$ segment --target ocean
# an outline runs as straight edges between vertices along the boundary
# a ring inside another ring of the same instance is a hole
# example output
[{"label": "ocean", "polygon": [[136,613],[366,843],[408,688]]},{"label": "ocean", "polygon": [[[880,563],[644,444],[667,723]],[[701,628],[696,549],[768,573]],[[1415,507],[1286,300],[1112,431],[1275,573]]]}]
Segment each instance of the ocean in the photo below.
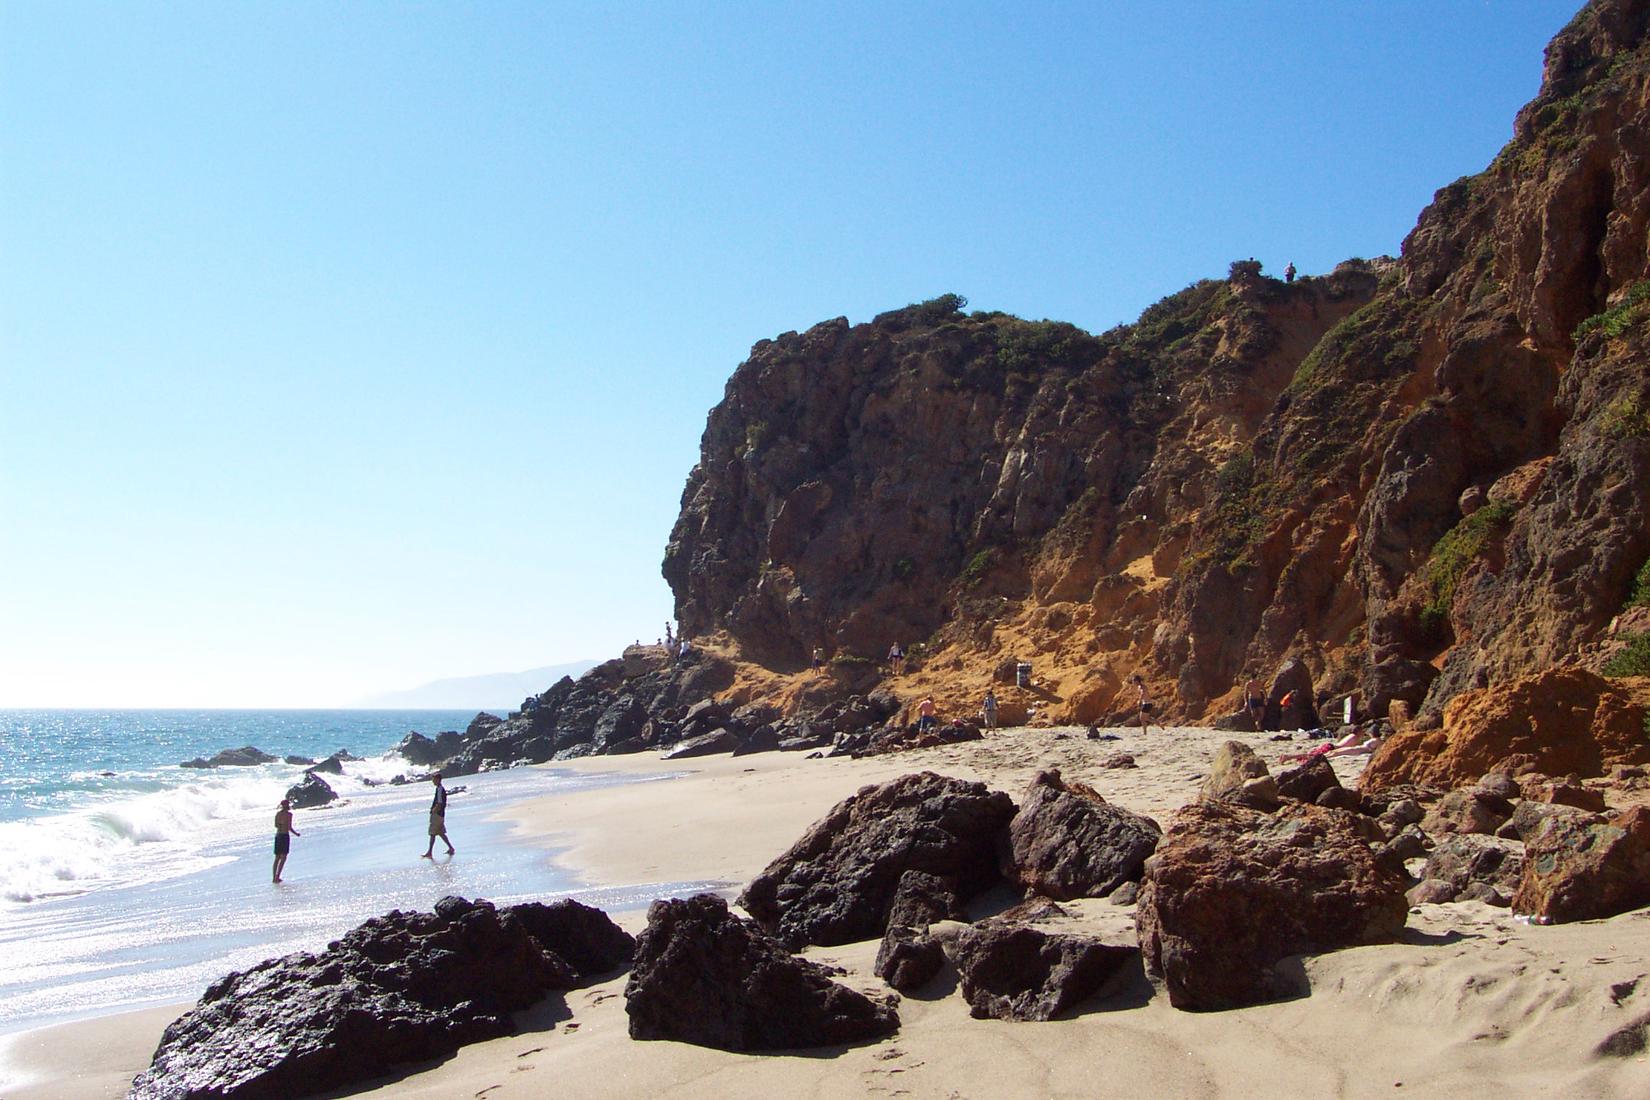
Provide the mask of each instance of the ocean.
[{"label": "ocean", "polygon": [[[578,881],[542,847],[513,839],[498,812],[522,799],[639,779],[530,767],[449,780],[448,825],[457,856],[423,860],[430,784],[369,786],[402,773],[422,773],[392,750],[406,733],[464,729],[474,711],[0,710],[0,958],[0,1034],[148,1005],[193,1001],[220,975],[293,950],[317,950],[364,919],[394,909],[427,909],[448,893],[505,903],[570,896],[614,912],[644,906],[654,897],[724,887],[719,883],[649,883],[596,887]],[[302,777],[302,765],[184,769],[180,762],[247,744],[278,756],[324,757],[344,748],[364,759],[327,778],[343,801],[325,809],[295,812],[296,839],[280,885],[271,883],[273,814],[287,787]]]}]

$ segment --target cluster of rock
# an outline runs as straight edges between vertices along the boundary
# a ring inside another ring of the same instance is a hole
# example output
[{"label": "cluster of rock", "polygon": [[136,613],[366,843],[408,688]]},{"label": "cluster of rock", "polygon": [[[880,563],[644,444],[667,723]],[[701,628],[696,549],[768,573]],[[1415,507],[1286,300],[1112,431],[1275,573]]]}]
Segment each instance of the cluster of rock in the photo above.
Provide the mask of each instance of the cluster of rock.
[{"label": "cluster of rock", "polygon": [[447,1055],[460,1046],[513,1032],[512,1014],[629,962],[634,941],[601,912],[570,900],[500,907],[448,896],[429,913],[396,911],[367,921],[317,953],[296,953],[227,975],[209,987],[194,1008],[167,1028],[148,1068],[132,1083],[131,1100],[260,1100],[311,1095],[360,1083],[404,1065]]},{"label": "cluster of rock", "polygon": [[787,716],[768,704],[731,705],[713,697],[731,685],[735,671],[729,662],[704,652],[674,657],[661,646],[632,646],[618,659],[597,666],[576,680],[566,677],[505,718],[479,713],[464,731],[444,731],[433,737],[410,732],[396,748],[411,763],[452,776],[587,756],[653,752],[668,760],[726,753],[737,755],[768,751],[816,752],[826,756],[864,756],[980,738],[978,725],[958,722],[923,732],[898,722],[902,702],[889,691],[852,692],[848,683],[834,677],[825,680],[810,702]]},{"label": "cluster of rock", "polygon": [[307,757],[292,755],[277,757],[254,746],[245,746],[240,748],[220,750],[210,758],[198,757],[180,763],[180,767],[195,769],[210,769],[222,767],[249,767],[278,762],[305,767],[304,778],[287,788],[285,797],[295,809],[312,809],[328,805],[338,799],[338,794],[318,773],[342,774],[344,763],[360,760],[346,749],[341,749],[319,762]]}]

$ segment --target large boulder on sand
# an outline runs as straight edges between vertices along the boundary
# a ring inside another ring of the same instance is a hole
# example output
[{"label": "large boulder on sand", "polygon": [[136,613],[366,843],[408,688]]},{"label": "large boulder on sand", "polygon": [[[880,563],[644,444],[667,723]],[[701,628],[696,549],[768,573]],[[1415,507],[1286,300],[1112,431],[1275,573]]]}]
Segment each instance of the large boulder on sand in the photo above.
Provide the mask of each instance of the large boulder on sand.
[{"label": "large boulder on sand", "polygon": [[1136,945],[1108,945],[1093,937],[1048,933],[1032,927],[985,923],[968,928],[944,942],[944,951],[957,967],[961,990],[973,1017],[1023,1021],[1046,1021],[1096,993],[1140,954]]},{"label": "large boulder on sand", "polygon": [[628,964],[633,956],[635,938],[615,924],[603,911],[568,898],[549,904],[534,902],[513,905],[508,910],[541,945],[569,963],[583,979],[615,970]]},{"label": "large boulder on sand", "polygon": [[511,1033],[511,1014],[575,983],[574,968],[538,942],[509,910],[450,896],[437,903],[433,913],[395,911],[363,923],[318,954],[300,952],[229,974],[209,987],[194,1008],[167,1027],[150,1065],[133,1083],[129,1100],[264,1100],[329,1092],[384,1074],[396,1066],[439,1058],[466,1044]]},{"label": "large boulder on sand", "polygon": [[1516,756],[1546,775],[1602,776],[1612,765],[1650,763],[1650,741],[1644,736],[1646,713],[1627,693],[1597,675],[1578,668],[1564,667],[1546,670],[1513,683],[1464,692],[1447,703],[1440,729],[1406,731],[1387,738],[1372,756],[1360,779],[1361,790],[1374,791],[1397,783],[1419,783],[1449,788],[1467,785]]},{"label": "large boulder on sand", "polygon": [[755,877],[738,902],[761,925],[791,947],[844,944],[882,935],[902,874],[913,869],[945,878],[964,899],[998,881],[996,847],[1016,808],[1007,794],[988,790],[984,785],[922,772],[864,788],[835,806],[786,852]]},{"label": "large boulder on sand", "polygon": [[625,997],[632,1039],[669,1039],[731,1051],[781,1050],[840,1045],[879,1038],[893,1033],[899,1026],[897,1012],[831,980],[823,967],[790,955],[784,947],[753,924],[731,915],[725,901],[710,895],[656,901],[649,907],[647,927],[638,939]]},{"label": "large boulder on sand", "polygon": [[1226,740],[1216,752],[1200,790],[1200,798],[1207,800],[1227,800],[1264,810],[1275,809],[1279,802],[1277,786],[1266,765],[1248,744]]},{"label": "large boulder on sand", "polygon": [[1341,787],[1338,777],[1328,759],[1320,754],[1308,760],[1280,772],[1275,781],[1275,789],[1280,797],[1315,803],[1327,792]]},{"label": "large boulder on sand", "polygon": [[1038,772],[1022,797],[1021,807],[1009,824],[1007,849],[1001,864],[1004,876],[1039,894],[1060,900],[1104,896],[1123,883],[1139,879],[1145,860],[1156,847],[1162,831],[1154,820],[1110,804],[1085,784],[1064,782],[1056,769]]},{"label": "large boulder on sand", "polygon": [[1511,903],[1516,911],[1557,923],[1606,917],[1650,904],[1650,807],[1637,805],[1606,821],[1570,813],[1547,818],[1527,837],[1522,875]]},{"label": "large boulder on sand", "polygon": [[1137,905],[1137,935],[1149,969],[1164,980],[1172,1006],[1196,1010],[1235,1008],[1297,994],[1300,983],[1277,967],[1286,957],[1389,939],[1402,930],[1406,918],[1405,881],[1398,872],[1377,862],[1353,813],[1293,803],[1270,815],[1227,800],[1194,802],[1178,812],[1146,867]]}]

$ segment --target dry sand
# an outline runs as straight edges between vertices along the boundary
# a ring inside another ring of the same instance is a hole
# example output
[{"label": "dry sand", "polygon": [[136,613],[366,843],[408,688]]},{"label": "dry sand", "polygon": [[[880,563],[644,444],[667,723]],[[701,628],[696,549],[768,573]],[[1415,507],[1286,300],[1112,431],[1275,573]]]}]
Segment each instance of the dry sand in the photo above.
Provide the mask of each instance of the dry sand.
[{"label": "dry sand", "polygon": [[[450,1058],[350,1095],[429,1098],[594,1097],[1281,1097],[1442,1097],[1491,1092],[1500,1100],[1523,1097],[1650,1098],[1650,1058],[1597,1056],[1596,1045],[1620,1027],[1650,1014],[1650,910],[1560,927],[1531,927],[1478,902],[1413,909],[1404,941],[1305,959],[1311,997],[1213,1015],[1179,1012],[1140,978],[1064,1020],[1039,1024],[973,1020],[955,991],[942,989],[900,1002],[900,1033],[881,1043],[793,1055],[739,1055],[667,1042],[633,1043],[626,1034],[622,976],[579,991],[524,1018],[521,1034],[465,1048]],[[625,773],[691,772],[685,778],[544,798],[511,811],[519,829],[558,850],[560,859],[587,881],[609,884],[710,879],[741,886],[838,800],[863,785],[921,769],[983,780],[1017,796],[1036,769],[1055,765],[1120,804],[1166,821],[1192,795],[1214,751],[1229,735],[1199,729],[1175,729],[1095,744],[1074,730],[1010,730],[976,743],[864,760],[813,760],[777,753],[670,763],[643,757],[593,758],[558,767]],[[180,1008],[134,1013],[25,1033],[0,1046],[1,1095],[11,1100],[111,1098],[146,1064],[160,1031]],[[1092,932],[1132,943],[1132,909],[1099,899],[1067,904],[1072,916],[1047,927]],[[847,984],[879,995],[887,992],[871,971],[876,943],[809,951],[848,970]],[[1278,754],[1302,747],[1241,735],[1275,767]],[[1095,763],[1115,750],[1133,753],[1140,767],[1113,771]],[[1355,757],[1333,762],[1346,782],[1362,767]],[[982,898],[979,915],[1015,899]],[[632,912],[619,920],[637,932],[645,915]]]}]

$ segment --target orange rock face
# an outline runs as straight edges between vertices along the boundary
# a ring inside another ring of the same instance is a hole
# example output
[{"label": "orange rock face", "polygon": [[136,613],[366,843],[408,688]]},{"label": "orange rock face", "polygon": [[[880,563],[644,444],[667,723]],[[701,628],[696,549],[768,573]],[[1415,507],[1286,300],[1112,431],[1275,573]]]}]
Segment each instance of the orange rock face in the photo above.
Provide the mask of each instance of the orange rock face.
[{"label": "orange rock face", "polygon": [[1441,729],[1397,733],[1377,750],[1362,777],[1363,789],[1374,790],[1402,782],[1454,787],[1472,783],[1488,772],[1514,766],[1550,774],[1601,775],[1614,765],[1650,762],[1650,743],[1645,730],[1646,709],[1629,692],[1592,673],[1576,668],[1555,668],[1506,686],[1480,689],[1457,696],[1446,709]]}]

